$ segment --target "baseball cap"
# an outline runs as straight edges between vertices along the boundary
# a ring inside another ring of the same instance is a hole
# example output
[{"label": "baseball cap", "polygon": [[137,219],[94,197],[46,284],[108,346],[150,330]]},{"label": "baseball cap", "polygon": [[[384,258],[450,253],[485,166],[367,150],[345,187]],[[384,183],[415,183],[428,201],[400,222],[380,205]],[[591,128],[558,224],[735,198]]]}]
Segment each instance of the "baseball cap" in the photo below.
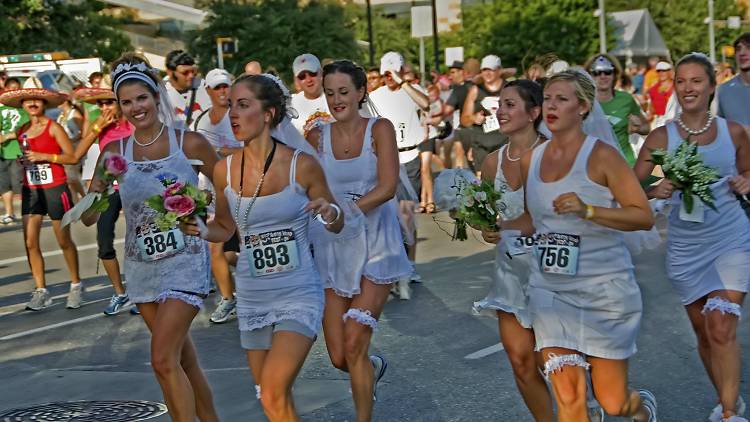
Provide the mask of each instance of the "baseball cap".
[{"label": "baseball cap", "polygon": [[314,55],[309,53],[305,53],[295,58],[293,65],[293,71],[295,76],[298,76],[301,72],[306,71],[313,73],[317,73],[322,68],[320,60]]},{"label": "baseball cap", "polygon": [[209,88],[214,89],[221,84],[225,84],[231,86],[232,82],[232,78],[230,74],[226,70],[217,68],[210,71],[206,74],[205,80],[206,84]]},{"label": "baseball cap", "polygon": [[613,64],[606,56],[600,55],[595,58],[591,65],[589,70],[593,72],[594,71],[605,71],[609,70],[611,71],[615,69]]},{"label": "baseball cap", "polygon": [[658,62],[655,68],[657,71],[664,70],[671,70],[672,68],[671,64],[665,61],[661,61],[659,62]]},{"label": "baseball cap", "polygon": [[502,68],[501,60],[498,56],[494,55],[488,55],[483,58],[481,62],[480,69],[487,69],[496,70]]},{"label": "baseball cap", "polygon": [[384,74],[388,71],[399,72],[404,64],[404,60],[402,55],[393,51],[391,51],[384,54],[381,59],[380,64],[380,73]]},{"label": "baseball cap", "polygon": [[455,60],[457,61],[453,61],[449,68],[463,69],[464,65],[464,63],[463,61]]}]

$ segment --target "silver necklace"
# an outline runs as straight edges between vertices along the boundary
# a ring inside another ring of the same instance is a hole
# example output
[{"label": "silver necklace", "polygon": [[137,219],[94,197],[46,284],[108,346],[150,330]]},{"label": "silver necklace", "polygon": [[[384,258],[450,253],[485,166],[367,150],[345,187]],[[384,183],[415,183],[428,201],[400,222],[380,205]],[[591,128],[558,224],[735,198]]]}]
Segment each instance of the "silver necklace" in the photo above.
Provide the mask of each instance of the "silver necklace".
[{"label": "silver necklace", "polygon": [[[510,155],[510,142],[507,147],[505,149],[506,153],[506,157],[509,161],[514,162],[515,162],[519,161],[522,157],[523,153],[518,158],[512,158]],[[537,145],[540,140],[540,135],[537,135],[535,142],[525,151],[524,152],[528,151],[532,149]]]},{"label": "silver necklace", "polygon": [[165,126],[162,122],[161,128],[157,135],[148,142],[144,143],[139,142],[135,135],[135,133],[133,133],[133,138],[135,143],[140,146],[143,147],[149,146],[154,143],[155,143],[157,139],[161,136],[165,128]]},{"label": "silver necklace", "polygon": [[690,128],[682,121],[681,116],[682,113],[678,114],[675,119],[679,126],[687,133],[694,136],[700,135],[706,132],[710,127],[714,119],[714,117],[710,111],[707,112],[708,118],[707,122],[702,128],[695,130]]},{"label": "silver necklace", "polygon": [[266,160],[263,171],[260,177],[255,190],[247,207],[242,220],[239,220],[240,206],[242,198],[244,173],[245,153],[243,148],[242,155],[240,174],[239,192],[235,209],[235,217],[238,225],[242,224],[242,231],[247,231],[249,214],[257,199],[263,184],[265,176],[269,169],[276,150],[276,142],[273,140],[273,147]]}]

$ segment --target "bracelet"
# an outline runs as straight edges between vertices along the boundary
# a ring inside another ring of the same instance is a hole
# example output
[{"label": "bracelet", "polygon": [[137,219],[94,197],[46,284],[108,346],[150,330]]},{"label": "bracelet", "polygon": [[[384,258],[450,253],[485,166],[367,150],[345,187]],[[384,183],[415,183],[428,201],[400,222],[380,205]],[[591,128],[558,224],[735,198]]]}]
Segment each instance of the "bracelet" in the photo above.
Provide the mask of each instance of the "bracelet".
[{"label": "bracelet", "polygon": [[589,220],[593,219],[595,214],[594,207],[591,205],[586,205],[586,213],[584,218],[587,220]]},{"label": "bracelet", "polygon": [[98,124],[93,124],[92,129],[96,134],[97,134],[101,133],[102,129]]},{"label": "bracelet", "polygon": [[336,223],[339,219],[341,215],[341,210],[339,206],[333,203],[328,204],[328,205],[336,210],[336,216],[332,221],[328,222],[325,221],[321,215],[322,214],[317,214],[315,218],[321,223],[325,225],[330,225]]},{"label": "bracelet", "polygon": [[58,161],[58,156],[57,154],[53,154],[52,161],[53,163],[57,163]]}]

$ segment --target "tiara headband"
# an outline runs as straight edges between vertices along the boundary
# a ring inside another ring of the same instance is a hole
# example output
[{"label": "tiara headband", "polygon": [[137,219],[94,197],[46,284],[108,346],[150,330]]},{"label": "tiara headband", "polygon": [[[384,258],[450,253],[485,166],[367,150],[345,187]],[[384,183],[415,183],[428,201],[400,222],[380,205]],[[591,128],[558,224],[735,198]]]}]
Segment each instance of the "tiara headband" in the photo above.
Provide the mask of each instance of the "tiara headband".
[{"label": "tiara headband", "polygon": [[149,75],[149,73],[153,70],[144,63],[133,64],[127,63],[121,63],[112,73],[110,78],[114,81],[113,86],[113,90],[117,96],[117,93],[120,85],[127,80],[136,79],[145,83],[154,91],[158,91],[157,85]]},{"label": "tiara headband", "polygon": [[291,94],[289,90],[283,82],[279,77],[268,73],[264,73],[260,75],[271,80],[278,86],[282,93],[285,99],[286,107],[286,115],[291,119],[295,119],[299,117],[299,113],[291,105]]}]

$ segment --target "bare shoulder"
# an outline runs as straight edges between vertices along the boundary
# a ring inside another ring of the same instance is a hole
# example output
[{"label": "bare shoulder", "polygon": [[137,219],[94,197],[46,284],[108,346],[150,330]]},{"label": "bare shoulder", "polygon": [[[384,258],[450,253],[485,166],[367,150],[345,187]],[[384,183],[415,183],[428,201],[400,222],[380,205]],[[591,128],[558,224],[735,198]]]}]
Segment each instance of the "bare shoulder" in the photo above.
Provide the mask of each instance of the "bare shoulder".
[{"label": "bare shoulder", "polygon": [[733,121],[727,121],[727,125],[732,139],[735,143],[740,142],[746,142],[750,139],[746,130],[742,125]]},{"label": "bare shoulder", "polygon": [[389,119],[383,118],[379,118],[373,125],[372,131],[376,138],[379,137],[391,135],[395,136],[395,131],[394,127],[392,123]]},{"label": "bare shoulder", "polygon": [[599,163],[606,159],[606,162],[611,162],[611,160],[616,160],[623,159],[621,152],[614,146],[610,145],[603,141],[598,141],[594,146],[592,150],[591,155],[594,160]]},{"label": "bare shoulder", "polygon": [[653,130],[652,130],[646,138],[644,145],[651,149],[658,148],[666,149],[668,142],[668,134],[666,126],[662,126]]},{"label": "bare shoulder", "polygon": [[184,148],[189,150],[193,150],[202,148],[210,145],[207,139],[201,134],[197,132],[191,131],[186,131],[183,138]]}]

